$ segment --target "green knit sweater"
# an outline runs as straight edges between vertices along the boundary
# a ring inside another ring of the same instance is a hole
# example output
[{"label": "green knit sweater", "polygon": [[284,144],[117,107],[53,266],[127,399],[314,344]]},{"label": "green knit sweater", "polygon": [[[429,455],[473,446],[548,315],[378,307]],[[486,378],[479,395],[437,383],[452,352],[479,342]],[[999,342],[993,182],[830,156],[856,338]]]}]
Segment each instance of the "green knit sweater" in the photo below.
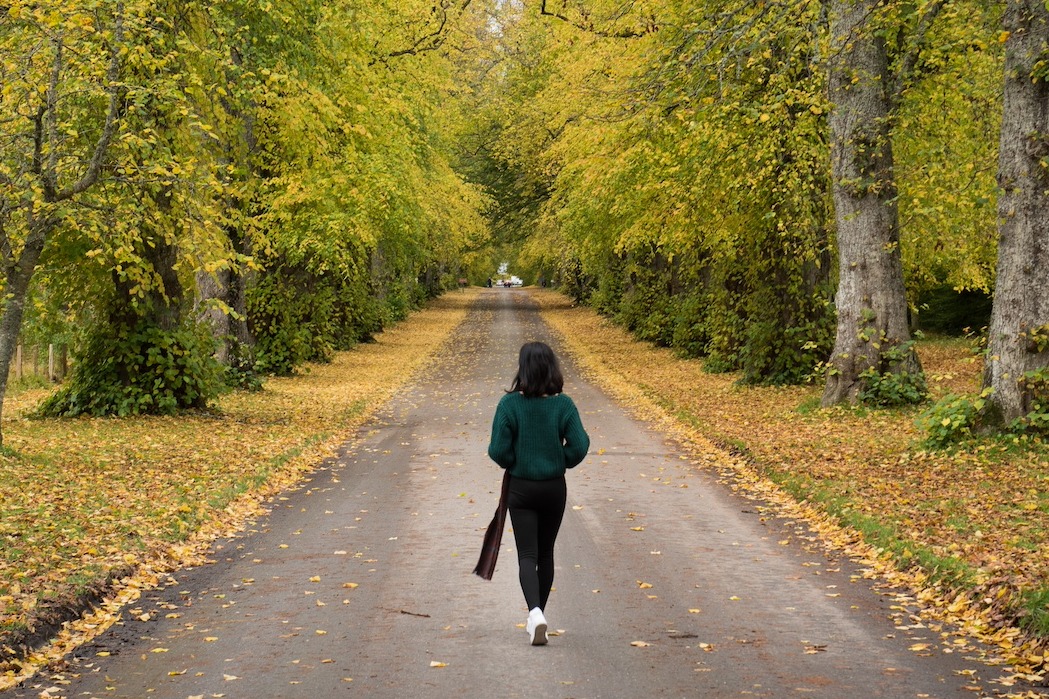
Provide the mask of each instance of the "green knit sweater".
[{"label": "green knit sweater", "polygon": [[577,465],[584,459],[589,448],[589,438],[583,427],[578,411],[573,401],[565,394],[542,397],[527,398],[522,393],[507,393],[500,401],[493,420],[491,441],[488,450],[489,457],[502,467],[509,470],[512,476],[530,480],[546,480],[563,476],[566,470]]}]

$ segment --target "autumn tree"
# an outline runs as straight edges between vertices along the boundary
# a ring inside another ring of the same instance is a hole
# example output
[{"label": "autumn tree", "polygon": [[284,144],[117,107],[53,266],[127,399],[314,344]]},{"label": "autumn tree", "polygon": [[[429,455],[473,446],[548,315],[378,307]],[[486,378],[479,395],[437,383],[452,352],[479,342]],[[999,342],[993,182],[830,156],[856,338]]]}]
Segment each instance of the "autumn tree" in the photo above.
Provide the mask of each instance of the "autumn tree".
[{"label": "autumn tree", "polygon": [[104,294],[84,305],[91,318],[76,349],[76,361],[71,379],[39,408],[46,415],[170,413],[189,407],[203,408],[221,387],[210,340],[188,314],[193,275],[187,271],[185,261],[202,258],[216,232],[212,226],[214,193],[210,168],[191,95],[198,91],[192,46],[199,45],[207,17],[200,3],[179,2],[179,11],[163,0],[155,1],[144,14],[124,69],[127,77],[126,108],[119,141],[111,150],[113,172],[95,200],[106,212],[90,227],[82,220],[80,227],[96,246],[83,263],[110,278]]},{"label": "autumn tree", "polygon": [[1049,408],[1049,204],[1049,70],[1046,57],[1049,44],[1049,11],[1044,3],[1031,0],[1009,0],[1003,22],[1006,52],[1003,111],[998,178],[1001,191],[998,202],[999,236],[997,276],[989,335],[984,381],[984,387],[991,390],[985,420],[989,426],[1000,426],[1039,413],[1042,427]]},{"label": "autumn tree", "polygon": [[26,296],[43,251],[57,229],[74,222],[88,192],[96,188],[104,174],[109,150],[126,112],[123,56],[128,49],[128,35],[136,32],[137,6],[130,2],[9,2],[0,21],[0,52],[4,56],[0,124],[0,251],[2,257],[4,292],[0,322],[0,407],[6,392],[8,373],[22,323]]},{"label": "autumn tree", "polygon": [[[838,256],[838,288],[836,293],[837,329],[822,401],[824,406],[856,400],[866,384],[886,374],[920,382],[921,365],[911,346],[900,247],[899,217],[892,136],[893,111],[911,66],[904,64],[891,73],[889,50],[885,36],[890,19],[883,3],[872,0],[831,0],[827,5],[830,28],[829,90],[832,109],[830,120],[833,185]],[[930,23],[943,3],[926,3],[922,23]]]}]

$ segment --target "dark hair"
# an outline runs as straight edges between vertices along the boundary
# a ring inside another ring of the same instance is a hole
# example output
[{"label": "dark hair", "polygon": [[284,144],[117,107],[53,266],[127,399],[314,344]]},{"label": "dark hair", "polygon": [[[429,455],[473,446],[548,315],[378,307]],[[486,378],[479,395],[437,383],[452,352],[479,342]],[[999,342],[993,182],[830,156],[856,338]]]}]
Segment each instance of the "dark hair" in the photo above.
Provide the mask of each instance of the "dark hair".
[{"label": "dark hair", "polygon": [[514,378],[509,392],[521,391],[526,397],[535,397],[562,393],[564,380],[557,358],[550,347],[542,342],[530,342],[523,345],[520,350],[518,371]]}]

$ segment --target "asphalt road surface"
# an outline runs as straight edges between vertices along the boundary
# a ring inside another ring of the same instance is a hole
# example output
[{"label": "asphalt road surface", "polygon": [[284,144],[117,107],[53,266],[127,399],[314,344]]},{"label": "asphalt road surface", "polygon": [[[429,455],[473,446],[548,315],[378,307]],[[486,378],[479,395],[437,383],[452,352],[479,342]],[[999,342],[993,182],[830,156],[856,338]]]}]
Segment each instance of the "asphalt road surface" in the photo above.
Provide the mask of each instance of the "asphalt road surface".
[{"label": "asphalt road surface", "polygon": [[[512,533],[507,533],[493,582],[470,574],[497,498],[501,471],[485,457],[492,413],[516,368],[517,349],[525,340],[542,339],[559,348],[525,290],[493,289],[484,291],[451,346],[348,445],[339,461],[323,465],[307,485],[274,501],[273,512],[242,537],[217,543],[213,564],[179,573],[162,589],[144,595],[122,622],[76,653],[59,677],[47,672],[8,693],[11,697],[211,698],[427,697],[442,698],[811,697],[825,699],[989,696],[999,671],[968,660],[963,652],[945,653],[934,630],[894,626],[895,601],[855,579],[855,565],[784,540],[796,533],[794,524],[761,516],[753,503],[733,495],[709,472],[684,459],[679,447],[612,401],[565,360],[566,391],[576,401],[591,439],[591,454],[568,475],[569,502],[558,545],[555,587],[546,613],[553,633],[547,646],[531,647],[523,627],[527,611],[519,588]],[[910,649],[921,642],[931,646],[924,654]]]}]

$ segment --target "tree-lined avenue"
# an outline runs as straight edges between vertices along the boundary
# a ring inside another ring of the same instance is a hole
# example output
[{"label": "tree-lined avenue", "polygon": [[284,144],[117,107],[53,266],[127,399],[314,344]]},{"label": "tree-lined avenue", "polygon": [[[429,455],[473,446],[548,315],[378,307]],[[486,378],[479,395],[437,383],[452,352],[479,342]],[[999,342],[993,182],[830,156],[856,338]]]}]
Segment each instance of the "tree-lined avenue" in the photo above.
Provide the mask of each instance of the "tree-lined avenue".
[{"label": "tree-lined avenue", "polygon": [[44,672],[10,697],[76,697],[438,697],[823,697],[968,697],[1002,671],[968,660],[964,645],[910,620],[899,598],[872,591],[857,565],[809,541],[803,525],[778,518],[719,484],[713,466],[723,454],[691,454],[613,402],[565,356],[567,391],[578,404],[593,444],[586,461],[569,474],[569,503],[557,553],[557,576],[548,614],[554,634],[547,647],[528,646],[512,536],[508,531],[494,580],[487,583],[470,574],[497,495],[500,471],[485,455],[492,411],[512,376],[520,343],[539,338],[559,347],[526,291],[495,289],[484,291],[446,349],[330,462],[323,465],[303,487],[273,500],[273,513],[259,520],[245,536],[217,543],[211,565],[175,573],[163,588],[144,595],[117,626],[80,650],[58,674]]}]

